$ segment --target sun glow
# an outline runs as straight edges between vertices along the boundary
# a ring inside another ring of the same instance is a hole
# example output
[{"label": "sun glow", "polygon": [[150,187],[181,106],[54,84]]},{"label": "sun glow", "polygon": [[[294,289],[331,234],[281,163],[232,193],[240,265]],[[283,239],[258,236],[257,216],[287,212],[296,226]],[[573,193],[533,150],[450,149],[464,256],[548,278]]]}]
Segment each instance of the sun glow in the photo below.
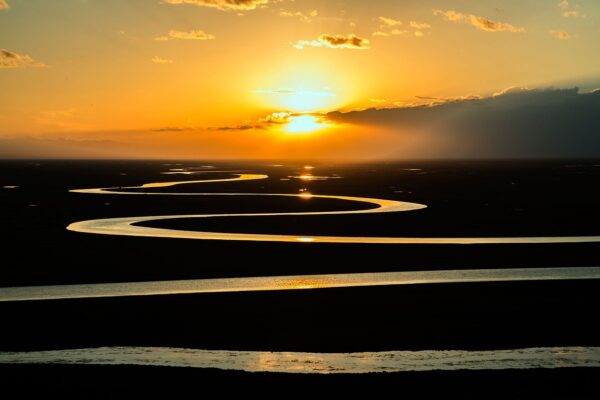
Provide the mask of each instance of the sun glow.
[{"label": "sun glow", "polygon": [[313,197],[312,193],[308,192],[305,191],[300,194],[299,195],[300,198],[306,200],[311,199]]},{"label": "sun glow", "polygon": [[255,93],[271,95],[273,101],[275,101],[278,105],[297,112],[311,112],[326,108],[332,104],[335,99],[336,94],[329,91],[314,91],[291,88],[283,87],[285,88],[254,90]]},{"label": "sun glow", "polygon": [[308,115],[302,115],[300,116],[294,116],[290,117],[288,122],[283,128],[284,131],[290,133],[309,133],[326,128],[330,125],[325,123],[319,118],[314,116]]}]

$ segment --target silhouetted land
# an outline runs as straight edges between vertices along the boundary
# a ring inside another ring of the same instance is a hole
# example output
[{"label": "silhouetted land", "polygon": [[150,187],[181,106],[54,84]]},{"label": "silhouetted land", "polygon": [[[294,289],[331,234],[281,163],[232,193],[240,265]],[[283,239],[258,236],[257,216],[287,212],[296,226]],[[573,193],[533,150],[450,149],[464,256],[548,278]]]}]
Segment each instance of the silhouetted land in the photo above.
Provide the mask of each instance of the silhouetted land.
[{"label": "silhouetted land", "polygon": [[[600,331],[595,322],[600,281],[570,281],[357,288],[280,292],[186,295],[12,303],[0,303],[3,326],[0,336],[0,351],[68,348],[119,345],[189,347],[207,349],[272,350],[344,352],[349,351],[418,349],[489,349],[548,346],[600,346]],[[68,232],[65,227],[76,220],[141,215],[347,209],[356,205],[338,201],[267,198],[167,197],[69,194],[67,189],[139,185],[148,182],[230,177],[220,173],[193,176],[158,175],[171,167],[158,162],[1,161],[0,186],[17,185],[17,189],[0,189],[0,230],[4,239],[0,286],[272,275],[472,268],[600,265],[599,244],[451,246],[350,245],[214,242],[91,235]],[[299,234],[447,236],[548,236],[600,234],[599,192],[600,161],[542,161],[538,162],[451,162],[356,165],[316,165],[315,175],[339,174],[345,178],[323,181],[278,180],[302,171],[302,163],[284,167],[269,167],[263,164],[218,163],[218,169],[242,169],[271,175],[271,180],[177,186],[163,191],[298,193],[304,187],[315,193],[387,198],[428,204],[425,210],[381,216],[291,217],[168,221],[153,224],[177,228],[239,232],[270,232]],[[50,389],[73,391],[127,394],[135,386],[154,382],[158,390],[168,391],[172,385],[239,383],[236,389],[276,383],[297,387],[351,388],[366,384],[430,390],[471,388],[509,393],[557,394],[589,391],[600,376],[597,369],[456,372],[350,376],[306,376],[259,374],[175,368],[75,366],[0,366],[3,377],[15,387],[29,378]],[[203,165],[207,162],[189,162],[186,166]],[[141,389],[152,393],[152,384]]]},{"label": "silhouetted land", "polygon": [[[347,202],[314,199],[308,200],[271,197],[251,198],[96,195],[67,193],[72,188],[134,186],[149,182],[230,177],[230,174],[160,175],[162,171],[183,166],[164,166],[162,162],[0,161],[0,185],[19,185],[17,189],[0,189],[0,229],[3,239],[3,267],[0,272],[0,286],[219,277],[457,268],[599,265],[600,253],[598,244],[458,246],[361,245],[241,243],[102,236],[68,232],[64,228],[73,221],[118,216],[340,209],[357,207]],[[217,163],[218,170],[235,169],[270,174],[271,180],[183,185],[160,189],[164,191],[295,193],[303,187],[315,193],[387,198],[428,204],[428,209],[387,215],[251,218],[159,221],[152,224],[177,228],[242,232],[278,232],[300,234],[447,236],[548,236],[600,234],[599,192],[600,161],[489,162],[411,162],[391,164],[335,165],[316,165],[315,175],[339,174],[345,178],[322,181],[278,180],[302,171],[302,163],[284,167],[268,167],[269,163],[237,164]],[[187,162],[186,166],[202,165],[208,162]]]},{"label": "silhouetted land", "polygon": [[59,395],[63,398],[99,398],[106,399],[151,397],[186,398],[192,393],[200,398],[213,392],[221,396],[237,394],[247,396],[251,393],[263,397],[287,397],[291,395],[312,397],[326,395],[338,396],[347,394],[355,396],[359,394],[376,397],[390,396],[415,397],[423,398],[429,395],[444,396],[456,395],[462,398],[500,398],[507,399],[562,398],[568,399],[595,398],[599,369],[576,368],[549,370],[466,371],[353,375],[304,375],[242,372],[205,369],[157,367],[79,365],[75,366],[22,365],[8,366],[0,365],[4,390],[14,389],[18,394],[43,396]]}]

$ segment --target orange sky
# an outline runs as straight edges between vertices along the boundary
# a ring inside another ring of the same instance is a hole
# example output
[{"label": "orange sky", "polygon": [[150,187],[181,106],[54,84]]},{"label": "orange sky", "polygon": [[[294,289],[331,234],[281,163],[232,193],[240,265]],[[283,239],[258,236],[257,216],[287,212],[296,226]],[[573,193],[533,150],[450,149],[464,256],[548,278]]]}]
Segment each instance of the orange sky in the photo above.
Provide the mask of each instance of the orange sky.
[{"label": "orange sky", "polygon": [[393,156],[389,143],[399,146],[424,139],[406,132],[361,124],[335,123],[321,115],[330,111],[413,106],[473,95],[488,96],[512,86],[535,88],[578,85],[587,90],[594,88],[599,76],[600,3],[593,1],[401,1],[383,0],[375,1],[247,0],[236,2],[220,0],[94,0],[84,1],[0,0],[0,84],[0,144],[2,157],[80,157],[191,158],[382,157]]}]

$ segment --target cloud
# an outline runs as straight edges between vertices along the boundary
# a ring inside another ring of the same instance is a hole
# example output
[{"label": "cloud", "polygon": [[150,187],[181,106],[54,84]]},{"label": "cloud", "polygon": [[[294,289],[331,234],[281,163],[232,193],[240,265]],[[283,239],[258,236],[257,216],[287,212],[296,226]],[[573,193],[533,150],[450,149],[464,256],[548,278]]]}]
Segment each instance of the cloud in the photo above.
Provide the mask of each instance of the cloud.
[{"label": "cloud", "polygon": [[[273,112],[257,119],[258,120],[244,120],[239,124],[223,126],[216,126],[204,128],[207,131],[259,131],[268,130],[274,127],[288,124],[293,121],[295,117],[309,115],[314,116],[320,119],[324,117],[320,114],[293,113],[293,112],[282,111],[280,112]],[[164,127],[153,129],[154,132],[172,132],[177,133],[187,131],[198,131],[198,128],[188,127],[176,127]],[[279,93],[276,90],[275,93]]]},{"label": "cloud", "polygon": [[561,30],[550,30],[549,33],[556,38],[560,40],[568,40],[572,38],[572,34],[571,36],[568,32]]},{"label": "cloud", "polygon": [[188,40],[210,40],[215,39],[215,36],[207,33],[202,30],[193,30],[188,32],[184,31],[170,30],[167,35],[163,36],[159,36],[154,39],[160,41],[165,41],[177,39]]},{"label": "cloud", "polygon": [[273,112],[257,119],[256,121],[248,120],[244,120],[241,124],[229,126],[210,127],[205,129],[212,131],[268,131],[287,124],[292,123],[299,117],[303,117],[310,116],[319,121],[325,123],[326,119],[322,114],[312,113],[298,113],[283,111],[279,112]]},{"label": "cloud", "polygon": [[3,49],[0,49],[0,68],[14,68],[37,67],[46,67],[45,63],[38,62],[34,60],[29,56],[20,54]]},{"label": "cloud", "polygon": [[489,19],[471,14],[465,14],[451,10],[445,11],[434,8],[433,13],[436,16],[441,16],[448,21],[458,23],[463,23],[468,24],[485,31],[492,32],[506,32],[519,33],[526,32],[524,28],[515,26],[508,23],[491,21]]},{"label": "cloud", "polygon": [[299,11],[295,12],[283,10],[281,10],[278,15],[284,17],[296,17],[300,19],[301,21],[306,22],[310,22],[319,15],[317,10],[314,10],[310,11],[307,15]]},{"label": "cloud", "polygon": [[385,32],[387,31],[379,31],[373,32],[373,36],[378,36],[385,37],[403,35],[404,35],[410,32],[407,30],[392,29],[392,30]]},{"label": "cloud", "polygon": [[[377,36],[384,37],[405,35],[411,32],[408,30],[396,28],[401,25],[403,25],[401,21],[390,18],[384,17],[377,17],[381,23],[378,30],[372,33],[373,36]],[[415,29],[414,34],[417,37],[422,37],[424,34],[420,31],[422,30],[431,28],[431,25],[427,23],[421,23],[414,21],[410,21],[409,25],[411,29]]]},{"label": "cloud", "polygon": [[259,119],[259,122],[263,124],[284,124],[288,122],[293,115],[292,113],[286,112],[275,112]]},{"label": "cloud", "polygon": [[188,127],[166,126],[168,127],[163,127],[152,129],[153,132],[181,132],[193,130],[195,128],[189,127]]},{"label": "cloud", "polygon": [[520,27],[516,27],[512,25],[507,23],[497,22],[492,21],[482,17],[471,15],[469,18],[472,25],[483,30],[491,32],[504,31],[516,33],[520,33],[525,31],[525,29]]},{"label": "cloud", "polygon": [[557,6],[562,10],[562,16],[567,17],[578,17],[579,15],[579,5],[571,6],[570,2],[567,0],[563,0],[559,2]]},{"label": "cloud", "polygon": [[347,35],[339,35],[321,34],[317,40],[300,40],[294,47],[298,49],[302,49],[307,46],[314,47],[322,47],[344,49],[358,49],[360,50],[369,49],[369,40],[364,38],[359,37],[353,34]]},{"label": "cloud", "polygon": [[295,117],[306,115],[312,115],[322,119],[322,115],[312,114],[303,114],[281,111],[283,112],[274,112],[264,116],[255,121],[249,120],[242,121],[242,123],[237,125],[212,127],[205,128],[209,131],[265,131],[277,126],[285,125],[293,121]]},{"label": "cloud", "polygon": [[431,27],[431,25],[427,23],[421,23],[414,21],[410,21],[410,27],[419,30],[430,29]]},{"label": "cloud", "polygon": [[505,95],[522,93],[531,91],[532,90],[526,87],[516,86],[512,86],[510,87],[509,87],[499,91],[492,94],[492,97],[497,97]]},{"label": "cloud", "polygon": [[10,8],[9,4],[4,0],[0,0],[0,10],[5,10]]},{"label": "cloud", "polygon": [[386,147],[396,152],[389,157],[408,156],[416,158],[528,158],[577,157],[600,157],[600,120],[597,116],[600,109],[600,92],[581,93],[577,88],[537,90],[522,88],[510,88],[492,96],[481,98],[453,99],[428,105],[382,109],[370,109],[345,113],[335,112],[327,114],[327,118],[336,122],[357,125],[383,132],[389,132]]},{"label": "cloud", "polygon": [[[256,121],[249,120],[245,120],[236,125],[210,127],[204,128],[208,131],[219,131],[223,132],[232,131],[260,131],[268,129],[269,127],[287,124],[295,114],[288,112],[274,112],[272,113],[260,118]],[[166,127],[164,128],[155,129],[156,132],[180,132],[189,130],[193,130],[190,128]]]},{"label": "cloud", "polygon": [[194,4],[198,6],[214,8],[224,11],[245,11],[254,10],[258,7],[269,4],[269,0],[164,0],[165,3],[174,4]]},{"label": "cloud", "polygon": [[156,56],[152,58],[151,61],[156,64],[172,64],[173,62],[173,60],[161,58],[161,57]]},{"label": "cloud", "polygon": [[258,125],[240,125],[238,126],[228,126],[216,127],[208,128],[209,130],[224,131],[245,131],[249,130],[262,129],[262,126]]},{"label": "cloud", "polygon": [[394,19],[381,16],[378,18],[381,23],[380,27],[387,27],[387,28],[401,25],[403,23],[399,20],[396,20]]},{"label": "cloud", "polygon": [[467,15],[462,13],[457,12],[452,10],[445,11],[437,9],[434,9],[432,13],[436,16],[442,16],[447,20],[453,22],[462,22],[467,19]]}]

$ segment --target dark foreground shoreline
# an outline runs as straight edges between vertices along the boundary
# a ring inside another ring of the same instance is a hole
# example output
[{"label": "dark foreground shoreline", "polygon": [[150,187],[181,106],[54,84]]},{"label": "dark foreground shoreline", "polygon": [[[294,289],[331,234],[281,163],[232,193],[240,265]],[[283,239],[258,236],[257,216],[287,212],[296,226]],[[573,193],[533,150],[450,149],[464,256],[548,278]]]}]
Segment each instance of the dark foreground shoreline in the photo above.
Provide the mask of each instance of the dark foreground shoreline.
[{"label": "dark foreground shoreline", "polygon": [[[0,312],[5,323],[0,335],[0,351],[19,351],[111,346],[165,346],[209,349],[340,352],[435,349],[502,349],[551,346],[600,346],[600,328],[596,322],[600,280],[583,281],[512,282],[347,288],[292,291],[208,294],[0,303]],[[600,368],[579,368],[446,371],[326,375],[310,374],[256,373],[226,370],[170,367],[113,365],[0,365],[0,380],[4,391],[14,391],[25,396],[59,395],[63,398],[139,398],[143,396],[177,398],[193,394],[200,397],[255,392],[262,396],[287,397],[292,395],[355,394],[363,392],[372,397],[388,395],[421,397],[430,395],[466,398],[595,398],[600,377]]]},{"label": "dark foreground shoreline", "polygon": [[160,367],[79,365],[0,365],[0,373],[3,391],[13,391],[22,397],[30,395],[59,395],[63,398],[139,398],[144,396],[172,398],[187,397],[220,397],[235,394],[257,393],[264,397],[312,396],[326,394],[358,394],[364,391],[372,397],[392,396],[397,397],[439,395],[456,395],[461,397],[518,399],[523,398],[592,398],[597,395],[597,383],[600,376],[600,368],[531,369],[527,370],[427,372],[331,375],[316,375],[265,373],[254,373],[208,369]]}]

